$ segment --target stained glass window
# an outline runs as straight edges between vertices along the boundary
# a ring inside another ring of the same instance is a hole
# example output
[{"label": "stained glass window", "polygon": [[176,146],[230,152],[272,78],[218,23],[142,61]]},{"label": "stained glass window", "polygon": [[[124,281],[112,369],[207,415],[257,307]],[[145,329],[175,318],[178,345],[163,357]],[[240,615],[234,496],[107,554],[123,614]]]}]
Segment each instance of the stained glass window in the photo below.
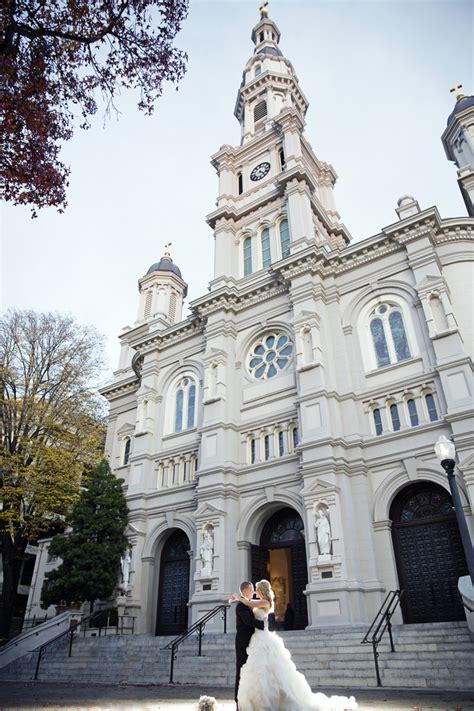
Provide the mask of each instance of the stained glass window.
[{"label": "stained glass window", "polygon": [[392,311],[389,316],[389,322],[394,345],[396,354],[397,361],[401,361],[411,357],[402,316],[400,311]]},{"label": "stained glass window", "polygon": [[287,335],[280,332],[274,332],[265,336],[256,342],[249,352],[248,359],[248,370],[251,375],[258,379],[268,379],[274,377],[287,366],[294,349],[293,344]]},{"label": "stained glass window", "polygon": [[383,431],[381,416],[380,410],[378,408],[373,410],[373,417],[376,435],[381,435]]},{"label": "stained glass window", "polygon": [[123,464],[126,465],[128,464],[130,456],[131,443],[131,439],[127,438],[125,442],[124,454],[123,459]]},{"label": "stained glass window", "polygon": [[263,268],[267,268],[271,266],[271,257],[270,238],[269,229],[265,228],[262,232],[261,236],[262,254],[262,264]]},{"label": "stained glass window", "polygon": [[265,460],[268,460],[270,457],[270,437],[269,435],[265,435],[264,440],[264,444]]},{"label": "stained glass window", "polygon": [[183,419],[183,408],[184,394],[181,388],[177,391],[176,398],[176,404],[175,427],[175,431],[178,432],[182,431]]},{"label": "stained glass window", "polygon": [[194,423],[195,415],[195,401],[196,389],[195,385],[191,385],[189,389],[188,398],[188,405],[187,412],[188,410],[187,419],[187,427],[190,428],[194,427],[195,421]]},{"label": "stained glass window", "polygon": [[412,426],[416,426],[420,423],[419,422],[416,405],[415,400],[411,399],[407,401],[407,405],[411,424]]},{"label": "stained glass window", "polygon": [[400,430],[400,421],[399,417],[398,408],[396,404],[392,404],[390,407],[390,414],[392,422],[392,427],[394,431],[396,431]]},{"label": "stained glass window", "polygon": [[278,440],[279,452],[279,456],[282,456],[284,453],[284,434],[281,430],[278,434]]},{"label": "stained glass window", "polygon": [[244,270],[244,276],[249,276],[252,272],[252,254],[251,237],[247,237],[244,241],[243,246]]},{"label": "stained glass window", "polygon": [[425,400],[427,408],[430,421],[434,421],[438,420],[438,415],[433,395],[431,394],[426,394]]},{"label": "stained glass window", "polygon": [[281,248],[283,258],[289,256],[290,252],[290,240],[288,220],[286,218],[280,222],[279,228]]},{"label": "stained glass window", "polygon": [[381,318],[373,318],[370,324],[370,328],[377,359],[377,363],[379,367],[387,365],[390,363],[390,359],[385,334],[383,324]]}]

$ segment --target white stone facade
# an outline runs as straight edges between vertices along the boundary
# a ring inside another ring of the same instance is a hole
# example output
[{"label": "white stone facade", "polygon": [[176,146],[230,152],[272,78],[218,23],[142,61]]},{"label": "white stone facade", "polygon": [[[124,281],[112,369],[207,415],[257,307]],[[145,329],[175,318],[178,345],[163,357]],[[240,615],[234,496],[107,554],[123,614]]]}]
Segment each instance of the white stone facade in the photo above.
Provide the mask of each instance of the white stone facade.
[{"label": "white stone facade", "polygon": [[[161,553],[172,531],[183,530],[190,543],[189,604],[191,622],[228,597],[244,579],[252,579],[250,547],[257,545],[269,516],[286,506],[297,512],[303,521],[308,583],[304,591],[309,626],[370,622],[387,592],[399,586],[389,511],[396,494],[414,482],[433,482],[448,491],[447,480],[432,449],[439,435],[454,435],[459,461],[459,488],[471,527],[474,496],[474,452],[472,440],[472,272],[474,219],[442,219],[435,207],[423,211],[411,197],[399,201],[399,220],[377,234],[353,245],[333,203],[334,168],[316,157],[303,132],[307,103],[291,63],[280,54],[278,28],[265,16],[254,30],[255,52],[246,67],[235,110],[243,129],[241,146],[223,146],[212,158],[220,179],[217,207],[207,218],[215,237],[215,273],[208,293],[191,303],[189,317],[179,320],[185,282],[159,269],[140,281],[141,303],[137,325],[121,334],[122,356],[114,383],[102,391],[111,404],[106,448],[114,473],[124,479],[130,515],[129,537],[132,549],[126,611],[137,616],[139,632],[155,633],[160,589]],[[154,293],[176,290],[179,307],[174,318],[146,309],[143,292],[149,281]],[[330,552],[318,548],[315,516],[321,510],[330,524]],[[373,332],[385,328],[383,351],[377,356]],[[204,532],[213,538],[204,566],[202,548]],[[262,355],[265,375],[256,377]],[[254,350],[263,342],[264,354]]]}]

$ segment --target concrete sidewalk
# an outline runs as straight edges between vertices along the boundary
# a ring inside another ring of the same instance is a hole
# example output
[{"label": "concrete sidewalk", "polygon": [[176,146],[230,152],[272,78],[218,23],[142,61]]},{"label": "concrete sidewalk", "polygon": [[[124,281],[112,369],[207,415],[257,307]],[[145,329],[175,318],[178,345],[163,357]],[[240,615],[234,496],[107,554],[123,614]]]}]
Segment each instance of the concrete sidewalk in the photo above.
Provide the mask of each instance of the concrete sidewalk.
[{"label": "concrete sidewalk", "polygon": [[[195,711],[197,701],[202,693],[213,696],[218,700],[217,711],[235,711],[235,706],[232,700],[232,689],[220,688],[177,686],[118,686],[75,684],[57,684],[37,682],[2,682],[0,688],[0,711],[48,709],[54,711]],[[433,690],[429,691],[386,689],[364,689],[359,691],[354,689],[353,693],[358,701],[360,711],[474,711],[474,692]],[[329,695],[337,693],[346,695],[348,690],[320,689]]]}]

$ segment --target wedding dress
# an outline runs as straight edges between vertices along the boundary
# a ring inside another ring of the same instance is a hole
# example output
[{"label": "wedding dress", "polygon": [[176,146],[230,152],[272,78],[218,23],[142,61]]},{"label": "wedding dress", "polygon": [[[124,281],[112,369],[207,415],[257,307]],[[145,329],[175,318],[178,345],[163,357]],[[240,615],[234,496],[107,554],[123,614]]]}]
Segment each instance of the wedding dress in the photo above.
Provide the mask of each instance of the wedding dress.
[{"label": "wedding dress", "polygon": [[358,708],[354,697],[328,696],[322,693],[313,693],[303,674],[298,672],[291,658],[291,654],[286,648],[281,637],[268,630],[268,613],[261,608],[254,608],[253,612],[257,618],[264,621],[266,628],[262,631],[257,629],[253,634],[247,650],[249,658],[242,668],[238,696],[239,711],[344,711]]}]

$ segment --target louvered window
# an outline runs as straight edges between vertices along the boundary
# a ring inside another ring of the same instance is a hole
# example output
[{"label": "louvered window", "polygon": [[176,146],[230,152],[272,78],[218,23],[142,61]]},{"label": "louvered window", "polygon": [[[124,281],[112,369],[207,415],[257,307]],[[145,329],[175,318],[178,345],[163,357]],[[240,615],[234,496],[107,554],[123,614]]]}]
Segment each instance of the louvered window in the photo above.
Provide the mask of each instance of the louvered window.
[{"label": "louvered window", "polygon": [[266,117],[267,113],[267,106],[266,101],[261,101],[255,106],[254,111],[254,122],[256,122]]}]

